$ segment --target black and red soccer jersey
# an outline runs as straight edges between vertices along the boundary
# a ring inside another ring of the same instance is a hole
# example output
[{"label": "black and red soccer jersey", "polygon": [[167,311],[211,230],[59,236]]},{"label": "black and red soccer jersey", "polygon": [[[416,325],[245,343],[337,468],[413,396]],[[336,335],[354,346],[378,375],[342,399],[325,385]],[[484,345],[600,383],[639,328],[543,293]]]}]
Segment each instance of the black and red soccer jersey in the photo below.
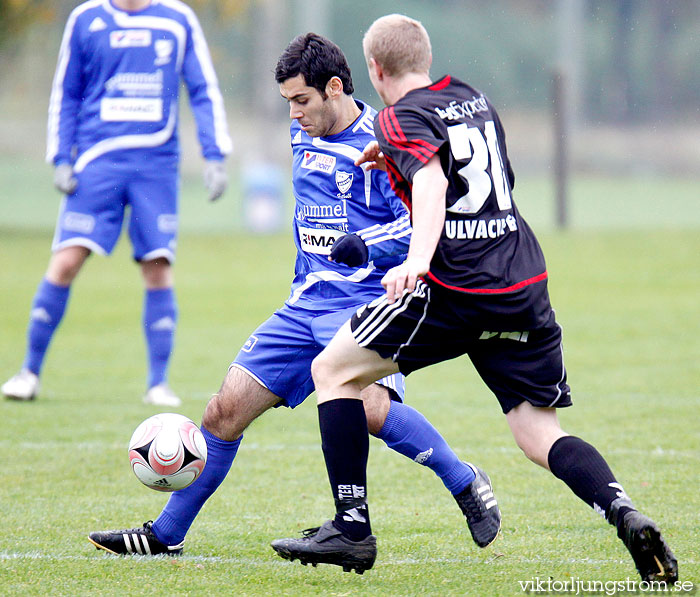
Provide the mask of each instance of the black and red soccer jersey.
[{"label": "black and red soccer jersey", "polygon": [[449,75],[429,86],[410,91],[394,105],[383,109],[375,120],[375,133],[386,159],[390,180],[397,195],[411,208],[411,182],[415,173],[426,164],[433,155],[438,154],[448,182],[445,225],[428,274],[428,279],[445,287],[475,296],[518,295],[527,302],[528,288],[542,300],[546,295],[546,268],[543,255],[534,234],[517,210],[512,198],[514,177],[507,154],[504,130],[496,111],[481,92]]}]

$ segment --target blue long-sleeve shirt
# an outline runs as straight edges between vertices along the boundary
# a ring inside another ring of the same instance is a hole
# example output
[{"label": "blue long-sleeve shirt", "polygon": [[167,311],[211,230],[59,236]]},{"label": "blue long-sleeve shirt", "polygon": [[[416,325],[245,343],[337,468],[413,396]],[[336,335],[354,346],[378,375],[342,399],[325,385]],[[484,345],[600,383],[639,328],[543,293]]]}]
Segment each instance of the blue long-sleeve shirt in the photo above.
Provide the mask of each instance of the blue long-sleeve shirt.
[{"label": "blue long-sleeve shirt", "polygon": [[178,99],[181,79],[187,87],[204,159],[221,159],[232,150],[232,143],[228,133],[223,101],[204,35],[193,11],[179,0],[155,0],[145,9],[133,12],[118,9],[108,0],[89,0],[73,10],[66,24],[53,83],[49,109],[46,161],[56,164],[68,162],[79,172],[93,159],[112,152],[135,151],[138,160],[145,151],[150,158],[161,157],[174,163],[179,159],[178,126]]},{"label": "blue long-sleeve shirt", "polygon": [[[386,172],[367,169],[353,165],[367,144],[374,140],[373,123],[376,111],[362,102],[355,100],[362,113],[352,125],[340,133],[324,137],[309,137],[295,120],[290,127],[293,161],[292,178],[295,202],[294,223],[294,238],[297,249],[294,279],[288,303],[311,309],[338,309],[373,300],[383,292],[380,281],[387,270],[403,261],[410,242],[411,226],[407,209],[391,189]],[[357,233],[365,242],[369,251],[369,262],[357,269],[328,260],[333,241],[347,233]]]}]

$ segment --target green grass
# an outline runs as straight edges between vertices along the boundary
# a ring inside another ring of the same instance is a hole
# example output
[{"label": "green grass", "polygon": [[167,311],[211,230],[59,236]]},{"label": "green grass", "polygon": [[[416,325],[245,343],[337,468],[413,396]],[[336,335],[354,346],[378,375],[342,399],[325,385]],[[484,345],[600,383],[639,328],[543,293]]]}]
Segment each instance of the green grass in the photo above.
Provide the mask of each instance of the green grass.
[{"label": "green grass", "polygon": [[[313,398],[295,410],[273,409],[250,427],[229,477],[195,520],[182,559],[116,558],[95,550],[84,538],[90,530],[135,526],[157,516],[167,498],[140,485],[129,469],[126,444],[135,426],[156,410],[140,403],[145,381],[145,352],[140,324],[142,295],[138,270],[131,261],[128,243],[123,239],[112,259],[91,258],[73,289],[69,310],[48,355],[40,398],[34,403],[0,402],[3,433],[0,439],[0,595],[520,595],[519,581],[542,578],[612,581],[637,578],[631,560],[613,530],[549,474],[526,461],[516,448],[496,402],[464,358],[411,375],[408,400],[441,430],[459,455],[483,465],[493,479],[504,517],[502,537],[486,551],[475,547],[451,497],[432,473],[372,442],[368,473],[373,527],[380,543],[376,567],[361,577],[332,567],[307,568],[278,559],[268,542],[323,521],[332,511]],[[645,204],[619,187],[582,181],[578,188],[626,199],[643,222],[627,220],[627,229],[588,225],[566,232],[542,231],[539,235],[548,259],[552,299],[565,332],[565,352],[575,406],[560,413],[564,428],[596,444],[639,507],[657,520],[680,562],[681,579],[700,585],[698,473],[700,469],[699,392],[700,333],[697,205],[658,227],[648,225]],[[185,400],[181,412],[198,422],[209,395],[217,390],[229,363],[247,337],[286,297],[294,260],[288,235],[255,237],[242,234],[197,234],[187,220],[180,244],[176,271],[180,319],[170,383]],[[5,379],[20,366],[30,300],[47,261],[51,232],[0,216],[0,378]],[[205,203],[204,197],[188,197],[189,204]]]}]

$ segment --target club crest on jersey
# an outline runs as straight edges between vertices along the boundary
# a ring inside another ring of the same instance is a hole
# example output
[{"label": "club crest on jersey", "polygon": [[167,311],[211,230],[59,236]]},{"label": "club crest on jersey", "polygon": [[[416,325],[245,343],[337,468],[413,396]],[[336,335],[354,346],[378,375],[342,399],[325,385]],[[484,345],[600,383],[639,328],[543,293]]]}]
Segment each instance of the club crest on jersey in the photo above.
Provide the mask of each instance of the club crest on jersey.
[{"label": "club crest on jersey", "polygon": [[154,66],[161,66],[170,62],[174,47],[174,43],[173,40],[167,39],[160,39],[155,41],[154,48],[156,54],[156,58],[154,62]]},{"label": "club crest on jersey", "polygon": [[343,172],[345,171],[336,171],[335,176],[335,181],[338,188],[340,192],[344,194],[351,188],[353,180],[353,173]]},{"label": "club crest on jersey", "polygon": [[115,48],[138,47],[146,47],[151,45],[151,31],[147,29],[133,29],[129,30],[119,30],[110,32],[110,47]]},{"label": "club crest on jersey", "polygon": [[336,157],[314,152],[306,151],[303,157],[301,167],[305,169],[320,171],[328,174],[332,172],[336,163]]}]

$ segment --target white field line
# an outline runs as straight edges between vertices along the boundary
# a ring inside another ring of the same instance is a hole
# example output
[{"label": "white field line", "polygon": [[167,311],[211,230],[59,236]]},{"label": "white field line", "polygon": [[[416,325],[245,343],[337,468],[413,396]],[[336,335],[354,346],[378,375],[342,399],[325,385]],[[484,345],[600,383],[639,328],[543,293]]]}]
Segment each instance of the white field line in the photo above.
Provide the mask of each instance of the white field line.
[{"label": "white field line", "polygon": [[[126,443],[97,441],[85,442],[68,442],[50,441],[34,442],[22,441],[18,442],[5,439],[0,441],[0,448],[12,449],[13,451],[24,450],[53,451],[62,449],[79,450],[125,450],[129,447]],[[688,450],[666,449],[657,446],[649,449],[638,449],[616,448],[605,449],[605,454],[641,456],[664,458],[683,458],[693,460],[700,460],[700,452],[695,450]],[[291,450],[310,451],[320,451],[320,442],[304,444],[294,443],[287,444],[281,443],[260,443],[243,441],[241,449],[247,451],[276,452],[286,452]],[[497,447],[479,446],[479,453],[487,453],[520,454],[520,450],[514,445],[505,447]],[[458,452],[470,452],[469,446],[451,446]],[[390,449],[376,440],[378,449],[389,451]]]},{"label": "white field line", "polygon": [[[0,561],[30,561],[34,560],[49,561],[80,561],[93,562],[97,560],[111,560],[116,562],[120,561],[120,557],[98,552],[93,555],[75,554],[55,554],[34,551],[25,553],[15,552],[0,552]],[[208,564],[241,565],[263,567],[275,567],[293,564],[272,556],[268,559],[244,558],[217,556],[208,556],[184,555],[173,559],[178,561],[196,564]],[[423,566],[431,564],[490,564],[501,556],[496,555],[491,557],[437,558],[383,558],[383,561],[377,561],[375,567],[397,566]],[[575,564],[598,566],[608,564],[624,564],[628,563],[627,559],[564,558],[557,559],[547,558],[526,558],[509,555],[508,560],[512,563],[541,564],[552,564],[556,565]],[[172,559],[167,556],[150,556],[130,555],[129,561],[145,563],[155,562]],[[693,560],[683,559],[684,568],[689,565],[700,565],[700,560]]]}]

